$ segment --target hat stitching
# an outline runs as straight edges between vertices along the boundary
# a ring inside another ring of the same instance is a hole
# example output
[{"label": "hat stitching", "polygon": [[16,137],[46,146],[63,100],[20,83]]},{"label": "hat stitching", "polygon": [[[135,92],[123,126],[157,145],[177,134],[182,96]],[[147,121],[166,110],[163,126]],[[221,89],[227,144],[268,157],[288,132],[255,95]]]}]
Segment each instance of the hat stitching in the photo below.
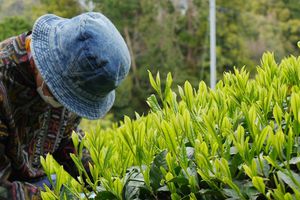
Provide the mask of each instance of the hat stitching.
[{"label": "hat stitching", "polygon": [[[94,119],[103,116],[111,107],[113,103],[115,94],[114,90],[110,92],[101,100],[94,100],[87,98],[89,97],[81,99],[81,95],[77,96],[75,94],[79,94],[77,89],[74,91],[72,87],[76,87],[76,85],[68,83],[62,74],[57,76],[54,76],[55,72],[55,65],[60,66],[60,73],[65,71],[61,65],[63,64],[58,62],[63,56],[57,48],[53,48],[49,49],[49,43],[56,42],[58,41],[58,36],[53,35],[53,31],[50,35],[49,33],[58,25],[62,25],[67,21],[54,15],[48,15],[35,24],[39,25],[39,29],[36,29],[36,49],[38,58],[41,65],[41,70],[44,74],[44,77],[47,77],[50,84],[54,89],[54,95],[59,96],[58,100],[64,104],[69,110],[78,114],[84,117],[89,117],[87,118]],[[99,14],[95,15],[87,14],[93,18],[101,18],[105,23],[104,24],[109,27],[113,27],[106,18]],[[119,61],[119,69],[114,69],[119,72],[116,77],[119,79],[121,74],[120,71],[122,66],[121,66]],[[68,60],[68,66],[71,62],[73,64],[79,58],[78,57]],[[49,57],[52,58],[51,54],[56,61],[49,61]],[[84,23],[81,23],[81,29],[84,28],[84,24],[88,22],[84,21]],[[77,70],[74,66],[69,70]],[[78,19],[85,19],[87,19],[84,16]],[[93,62],[89,60],[92,68]],[[103,68],[105,73],[109,70]],[[122,58],[125,59],[125,63],[128,58]],[[51,76],[56,78],[52,80]],[[109,55],[114,52],[110,51]],[[124,70],[124,76],[126,73],[124,68]],[[86,33],[85,37],[89,36]],[[125,53],[127,56],[127,52],[122,52]],[[78,106],[72,106],[78,104]],[[74,94],[76,97],[74,99]],[[82,92],[86,93],[85,91]]]}]

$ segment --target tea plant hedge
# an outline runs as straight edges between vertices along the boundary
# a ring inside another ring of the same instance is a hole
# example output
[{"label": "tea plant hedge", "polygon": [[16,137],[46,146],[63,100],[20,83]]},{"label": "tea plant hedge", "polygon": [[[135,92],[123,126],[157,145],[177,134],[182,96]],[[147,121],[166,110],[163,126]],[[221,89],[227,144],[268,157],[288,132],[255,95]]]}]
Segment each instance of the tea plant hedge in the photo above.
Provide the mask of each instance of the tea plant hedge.
[{"label": "tea plant hedge", "polygon": [[[55,161],[51,155],[41,159],[44,168],[48,176],[56,173],[57,179],[53,186],[53,190],[47,189],[42,195],[43,199],[169,199],[177,200],[182,199],[272,199],[285,200],[300,199],[300,75],[300,57],[291,56],[283,59],[280,63],[276,63],[272,53],[267,53],[262,56],[261,65],[257,67],[257,74],[251,79],[245,68],[224,74],[224,78],[219,82],[214,90],[208,88],[204,82],[200,82],[198,88],[193,88],[187,80],[183,86],[178,86],[177,94],[171,89],[173,79],[169,73],[166,79],[166,85],[162,88],[159,73],[154,78],[149,71],[150,83],[156,92],[146,100],[151,110],[144,117],[137,114],[135,119],[126,118],[117,126],[104,130],[100,128],[94,131],[88,132],[85,137],[80,140],[75,132],[72,136],[74,144],[78,146],[76,154],[71,155],[80,175],[75,179],[68,175]],[[92,161],[86,170],[80,160],[83,154],[82,148],[87,149],[91,157]]]}]

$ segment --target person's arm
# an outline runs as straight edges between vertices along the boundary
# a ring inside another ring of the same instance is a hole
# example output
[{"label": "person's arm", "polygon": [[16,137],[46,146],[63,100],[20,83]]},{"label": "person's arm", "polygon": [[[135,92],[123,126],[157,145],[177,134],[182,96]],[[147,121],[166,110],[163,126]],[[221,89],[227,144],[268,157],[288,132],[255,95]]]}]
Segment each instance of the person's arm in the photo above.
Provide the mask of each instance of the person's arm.
[{"label": "person's arm", "polygon": [[42,176],[44,172],[40,171],[33,171],[22,158],[22,153],[21,148],[18,141],[18,136],[14,127],[14,123],[12,119],[9,105],[8,100],[6,94],[6,90],[1,80],[0,83],[0,200],[4,199],[17,200],[21,200],[40,199],[40,193],[37,187],[29,183],[25,182]]},{"label": "person's arm", "polygon": [[[30,183],[18,181],[9,181],[9,179],[13,170],[12,163],[11,165],[11,160],[9,158],[6,154],[6,146],[5,144],[8,138],[8,134],[6,126],[3,124],[1,120],[0,121],[0,175],[0,200],[9,200],[7,199],[14,200],[21,200],[40,199],[40,192],[38,188]],[[19,169],[25,172],[24,176],[31,176],[35,179],[35,176],[40,174],[32,173],[27,168],[25,164],[22,169]]]}]

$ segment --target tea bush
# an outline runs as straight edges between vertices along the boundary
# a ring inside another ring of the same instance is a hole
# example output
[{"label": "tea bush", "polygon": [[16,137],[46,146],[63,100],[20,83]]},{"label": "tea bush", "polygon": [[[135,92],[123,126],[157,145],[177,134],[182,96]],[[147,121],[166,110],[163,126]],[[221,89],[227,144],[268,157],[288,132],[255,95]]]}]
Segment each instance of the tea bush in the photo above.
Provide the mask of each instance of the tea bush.
[{"label": "tea bush", "polygon": [[[107,129],[100,129],[90,132],[80,141],[77,135],[73,133],[72,138],[78,152],[71,155],[80,175],[75,179],[68,175],[55,161],[51,155],[41,159],[44,169],[49,177],[54,173],[58,177],[52,191],[48,188],[42,195],[43,199],[173,199],[272,199],[285,200],[300,199],[300,136],[300,57],[289,56],[277,64],[272,53],[267,53],[262,56],[261,65],[257,67],[257,74],[253,79],[249,79],[249,73],[243,68],[239,70],[235,69],[233,73],[225,73],[223,79],[219,82],[214,90],[208,88],[204,82],[200,82],[197,89],[191,87],[190,83],[186,81],[183,87],[179,86],[177,95],[171,88],[173,78],[168,74],[165,87],[162,88],[159,74],[154,78],[149,71],[150,82],[157,94],[149,96],[147,103],[151,109],[147,116],[141,116],[137,114],[135,120],[125,117],[120,126]],[[83,147],[89,151],[92,161],[89,165],[90,177],[81,162]]]}]

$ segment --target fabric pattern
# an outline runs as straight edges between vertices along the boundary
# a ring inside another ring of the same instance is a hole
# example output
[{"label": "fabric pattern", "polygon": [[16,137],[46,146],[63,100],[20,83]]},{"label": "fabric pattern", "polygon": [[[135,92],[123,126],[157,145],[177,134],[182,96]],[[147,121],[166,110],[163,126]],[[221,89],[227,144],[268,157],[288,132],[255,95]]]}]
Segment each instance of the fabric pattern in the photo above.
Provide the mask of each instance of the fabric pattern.
[{"label": "fabric pattern", "polygon": [[[65,108],[54,108],[44,102],[38,94],[36,90],[34,75],[34,70],[30,64],[30,54],[27,54],[26,47],[26,38],[31,32],[7,39],[0,43],[0,162],[0,199],[11,199],[15,200],[32,199],[40,199],[39,194],[39,188],[29,183],[44,176],[40,162],[40,156],[44,156],[48,153],[53,153],[58,161],[65,162],[61,164],[68,165],[69,157],[69,153],[75,152],[70,137],[73,130],[82,133],[77,129],[81,119],[79,116]],[[76,172],[69,172],[74,175]]]}]

